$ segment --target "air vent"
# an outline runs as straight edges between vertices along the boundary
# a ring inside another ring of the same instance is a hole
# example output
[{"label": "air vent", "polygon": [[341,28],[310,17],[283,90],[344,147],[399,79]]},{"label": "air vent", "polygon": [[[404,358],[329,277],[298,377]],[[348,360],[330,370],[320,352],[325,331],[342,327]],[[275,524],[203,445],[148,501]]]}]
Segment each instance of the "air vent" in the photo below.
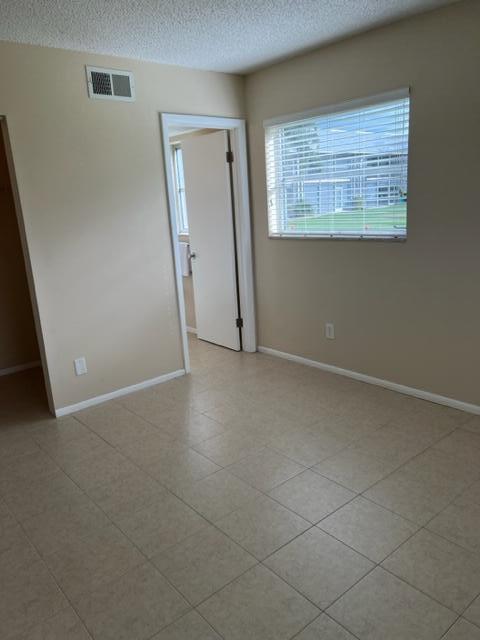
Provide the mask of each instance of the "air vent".
[{"label": "air vent", "polygon": [[135,91],[133,74],[131,72],[93,67],[86,67],[89,97],[96,99],[103,99],[129,101],[135,101]]}]

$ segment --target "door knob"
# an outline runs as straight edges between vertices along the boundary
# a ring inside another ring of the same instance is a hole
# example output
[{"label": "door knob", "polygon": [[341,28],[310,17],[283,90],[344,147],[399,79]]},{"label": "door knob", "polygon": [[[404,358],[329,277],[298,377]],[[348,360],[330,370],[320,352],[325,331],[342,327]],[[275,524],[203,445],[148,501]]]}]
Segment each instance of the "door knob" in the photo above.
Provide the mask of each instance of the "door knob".
[{"label": "door knob", "polygon": [[197,258],[197,254],[194,252],[190,254],[190,258],[193,260],[195,260]]}]

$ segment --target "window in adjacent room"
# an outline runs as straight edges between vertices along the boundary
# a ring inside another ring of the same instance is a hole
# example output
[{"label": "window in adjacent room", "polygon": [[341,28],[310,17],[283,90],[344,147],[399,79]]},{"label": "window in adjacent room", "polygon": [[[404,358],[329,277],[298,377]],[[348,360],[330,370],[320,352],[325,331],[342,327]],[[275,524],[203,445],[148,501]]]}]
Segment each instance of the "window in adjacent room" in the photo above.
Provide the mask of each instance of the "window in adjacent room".
[{"label": "window in adjacent room", "polygon": [[273,237],[370,238],[405,239],[407,235],[407,180],[409,124],[409,94],[407,89],[371,99],[353,102],[312,113],[265,122],[269,235]]},{"label": "window in adjacent room", "polygon": [[172,146],[175,187],[177,223],[177,227],[179,235],[183,235],[188,234],[188,223],[185,192],[185,184],[182,153],[181,146],[178,144]]}]

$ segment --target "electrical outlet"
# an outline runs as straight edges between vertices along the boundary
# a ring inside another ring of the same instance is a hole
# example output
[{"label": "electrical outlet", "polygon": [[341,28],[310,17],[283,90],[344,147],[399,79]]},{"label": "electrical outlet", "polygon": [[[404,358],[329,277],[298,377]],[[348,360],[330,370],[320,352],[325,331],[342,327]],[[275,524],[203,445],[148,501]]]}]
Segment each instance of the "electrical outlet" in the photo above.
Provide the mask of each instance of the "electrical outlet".
[{"label": "electrical outlet", "polygon": [[87,373],[87,368],[86,361],[85,357],[81,357],[74,360],[74,366],[75,372],[77,376],[83,375]]},{"label": "electrical outlet", "polygon": [[332,323],[326,323],[325,326],[325,335],[327,339],[335,339],[335,335],[334,324]]}]

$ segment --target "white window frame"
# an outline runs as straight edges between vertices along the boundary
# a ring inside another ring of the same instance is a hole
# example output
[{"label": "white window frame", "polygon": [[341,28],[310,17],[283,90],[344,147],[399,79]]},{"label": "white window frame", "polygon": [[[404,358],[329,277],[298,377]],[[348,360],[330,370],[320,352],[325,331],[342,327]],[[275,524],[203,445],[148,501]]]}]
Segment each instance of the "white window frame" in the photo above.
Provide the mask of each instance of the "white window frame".
[{"label": "white window frame", "polygon": [[[309,110],[276,117],[264,120],[263,125],[266,132],[269,127],[277,125],[290,124],[318,116],[345,112],[405,98],[410,98],[410,87],[405,87],[378,94],[324,106]],[[365,235],[359,234],[343,235],[334,233],[328,234],[299,233],[277,232],[272,232],[268,202],[267,201],[268,229],[269,239],[293,239],[322,240],[326,239],[333,240],[375,240],[405,242],[407,238],[407,233],[399,235]],[[407,162],[409,162],[410,150],[410,135],[409,137]]]},{"label": "white window frame", "polygon": [[[181,154],[181,143],[172,143],[171,147],[172,153],[173,172],[175,189],[175,198],[177,221],[178,235],[189,235],[188,220],[188,214],[185,199],[185,187],[181,189],[179,180],[178,153],[179,151]],[[183,190],[184,197],[182,202],[181,193]]]}]

